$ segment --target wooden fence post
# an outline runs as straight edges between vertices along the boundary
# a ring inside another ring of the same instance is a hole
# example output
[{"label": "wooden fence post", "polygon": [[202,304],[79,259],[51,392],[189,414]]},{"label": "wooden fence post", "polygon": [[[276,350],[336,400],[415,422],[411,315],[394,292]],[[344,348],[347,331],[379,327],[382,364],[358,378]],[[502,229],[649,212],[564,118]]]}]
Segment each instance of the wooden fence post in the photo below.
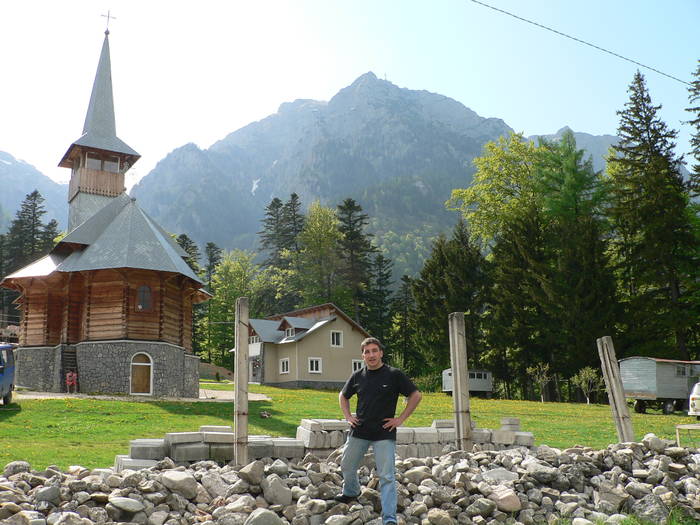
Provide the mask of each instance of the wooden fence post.
[{"label": "wooden fence post", "polygon": [[450,350],[453,384],[452,392],[455,416],[456,444],[458,449],[470,451],[472,447],[472,441],[470,407],[468,383],[467,350],[466,339],[465,320],[463,312],[453,312],[448,316],[449,328]]},{"label": "wooden fence post", "polygon": [[634,433],[631,419],[628,407],[626,402],[618,364],[612,340],[610,336],[606,336],[601,338],[597,339],[597,344],[610,405],[613,419],[615,424],[618,436],[619,442],[629,442],[634,441]]},{"label": "wooden fence post", "polygon": [[235,328],[235,357],[236,361],[234,375],[235,386],[234,403],[234,424],[235,438],[234,455],[235,463],[239,465],[246,465],[248,461],[248,357],[249,318],[248,299],[240,296],[236,301]]}]

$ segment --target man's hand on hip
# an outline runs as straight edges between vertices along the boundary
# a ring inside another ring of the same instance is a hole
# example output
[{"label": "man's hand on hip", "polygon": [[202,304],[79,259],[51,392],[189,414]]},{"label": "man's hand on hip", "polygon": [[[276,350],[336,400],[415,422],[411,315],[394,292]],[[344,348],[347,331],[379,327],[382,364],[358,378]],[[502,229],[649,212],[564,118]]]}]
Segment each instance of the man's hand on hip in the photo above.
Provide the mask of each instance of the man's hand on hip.
[{"label": "man's hand on hip", "polygon": [[387,430],[392,431],[396,429],[398,427],[403,423],[403,419],[396,417],[392,418],[385,418],[382,427]]}]

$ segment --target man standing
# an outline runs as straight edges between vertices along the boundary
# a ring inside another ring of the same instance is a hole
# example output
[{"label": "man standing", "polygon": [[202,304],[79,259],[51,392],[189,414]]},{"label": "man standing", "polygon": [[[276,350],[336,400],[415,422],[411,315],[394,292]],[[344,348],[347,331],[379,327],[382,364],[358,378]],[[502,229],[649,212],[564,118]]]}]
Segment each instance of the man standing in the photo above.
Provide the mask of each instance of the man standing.
[{"label": "man standing", "polygon": [[[395,479],[395,470],[396,430],[413,412],[421,400],[421,394],[411,380],[400,370],[389,366],[383,363],[383,347],[378,339],[370,337],[362,341],[361,346],[362,357],[365,366],[351,375],[339,395],[340,407],[351,428],[341,462],[341,469],[344,481],[342,493],[334,498],[340,502],[347,503],[357,498],[360,493],[358,470],[361,461],[371,444],[373,448],[377,471],[380,481],[380,495],[383,525],[396,524],[397,493]],[[399,416],[395,417],[396,407],[399,393],[408,397],[406,406]],[[358,398],[356,416],[350,412],[350,398],[357,393]]]}]

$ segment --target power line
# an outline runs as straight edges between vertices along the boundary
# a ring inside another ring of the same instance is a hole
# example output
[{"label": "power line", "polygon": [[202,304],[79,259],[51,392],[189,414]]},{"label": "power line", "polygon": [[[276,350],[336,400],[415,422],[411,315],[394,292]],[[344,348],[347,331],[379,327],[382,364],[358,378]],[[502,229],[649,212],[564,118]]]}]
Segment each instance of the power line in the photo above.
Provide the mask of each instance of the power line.
[{"label": "power line", "polygon": [[586,41],[559,31],[534,21],[527,19],[505,10],[493,6],[477,0],[471,0],[472,2],[512,17],[564,37],[585,45],[589,46],[598,50],[652,71],[686,85],[690,86],[690,83],[656,69],[624,56]]}]

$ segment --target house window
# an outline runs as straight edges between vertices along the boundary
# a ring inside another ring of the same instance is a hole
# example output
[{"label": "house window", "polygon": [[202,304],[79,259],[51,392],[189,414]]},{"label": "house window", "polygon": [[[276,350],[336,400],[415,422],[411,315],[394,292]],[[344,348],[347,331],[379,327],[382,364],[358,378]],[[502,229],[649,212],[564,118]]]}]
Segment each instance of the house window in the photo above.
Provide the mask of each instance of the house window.
[{"label": "house window", "polygon": [[152,296],[152,292],[150,287],[146,285],[138,286],[137,293],[136,304],[135,308],[137,312],[147,312],[152,310],[153,306]]},{"label": "house window", "polygon": [[260,337],[256,335],[254,335],[249,337],[249,344],[253,344],[261,342],[260,341]]},{"label": "house window", "polygon": [[330,334],[331,339],[330,346],[333,347],[342,347],[343,345],[343,332],[341,331],[331,331]]},{"label": "house window", "polygon": [[685,365],[676,365],[676,376],[679,377],[685,377],[687,374],[687,369]]},{"label": "house window", "polygon": [[475,379],[475,377],[476,377],[474,372],[469,372],[469,374],[468,374],[470,379]]},{"label": "house window", "polygon": [[294,328],[287,328],[285,331],[285,337],[292,337],[295,335],[295,331]]},{"label": "house window", "polygon": [[282,374],[288,374],[290,365],[289,364],[289,358],[284,358],[279,360],[279,373]]},{"label": "house window", "polygon": [[363,367],[363,361],[361,360],[353,359],[352,362],[352,371],[353,373],[359,370]]},{"label": "house window", "polygon": [[318,357],[308,357],[308,373],[322,373],[322,359]]}]

